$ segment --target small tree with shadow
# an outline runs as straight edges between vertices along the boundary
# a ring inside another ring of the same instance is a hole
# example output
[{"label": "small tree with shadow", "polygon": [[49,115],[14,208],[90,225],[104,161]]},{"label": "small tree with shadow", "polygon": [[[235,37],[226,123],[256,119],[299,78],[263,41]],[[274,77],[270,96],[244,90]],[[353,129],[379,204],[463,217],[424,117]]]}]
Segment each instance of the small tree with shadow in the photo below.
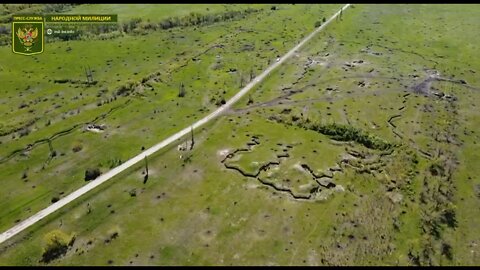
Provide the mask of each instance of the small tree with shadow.
[{"label": "small tree with shadow", "polygon": [[182,82],[179,89],[178,97],[184,97],[186,93],[184,84]]},{"label": "small tree with shadow", "polygon": [[88,168],[85,172],[85,181],[89,181],[97,178],[101,173],[100,169],[98,168]]},{"label": "small tree with shadow", "polygon": [[40,262],[48,263],[62,256],[67,252],[69,247],[72,246],[75,240],[75,234],[69,235],[60,230],[54,230],[45,235],[44,239],[46,243]]}]

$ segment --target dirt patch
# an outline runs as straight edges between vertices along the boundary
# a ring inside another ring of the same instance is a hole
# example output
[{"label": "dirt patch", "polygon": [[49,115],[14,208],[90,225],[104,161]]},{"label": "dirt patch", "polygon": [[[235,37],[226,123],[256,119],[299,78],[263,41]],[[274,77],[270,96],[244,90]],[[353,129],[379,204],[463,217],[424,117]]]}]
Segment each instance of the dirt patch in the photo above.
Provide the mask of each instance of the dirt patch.
[{"label": "dirt patch", "polygon": [[225,148],[227,149],[222,149],[217,151],[217,156],[221,157],[223,161],[223,159],[228,155],[231,150],[232,149]]},{"label": "dirt patch", "polygon": [[204,176],[204,172],[203,169],[192,165],[187,165],[182,171],[182,172],[180,175],[180,179],[183,181],[193,182],[197,182],[203,180]]}]

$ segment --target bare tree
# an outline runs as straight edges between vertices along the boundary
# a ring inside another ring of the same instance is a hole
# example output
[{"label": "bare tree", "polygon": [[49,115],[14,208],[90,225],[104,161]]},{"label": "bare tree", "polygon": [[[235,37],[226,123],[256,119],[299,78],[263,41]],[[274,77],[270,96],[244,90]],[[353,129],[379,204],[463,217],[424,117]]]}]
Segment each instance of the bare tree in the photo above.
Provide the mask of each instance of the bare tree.
[{"label": "bare tree", "polygon": [[194,138],[193,127],[191,127],[191,139],[190,150],[192,150],[194,146],[195,140],[194,142]]},{"label": "bare tree", "polygon": [[240,79],[240,88],[243,88],[244,86],[244,82],[245,84],[243,74],[241,73],[239,73]]},{"label": "bare tree", "polygon": [[247,105],[249,105],[253,103],[254,102],[252,97],[250,94],[247,102]]},{"label": "bare tree", "polygon": [[182,83],[184,82],[182,82],[179,89],[178,97],[184,97],[186,93],[184,84]]},{"label": "bare tree", "polygon": [[84,67],[85,73],[87,79],[87,83],[90,84],[94,83],[93,74],[89,66],[86,67]]},{"label": "bare tree", "polygon": [[148,180],[149,175],[148,166],[148,160],[146,155],[145,158],[145,163],[146,175],[145,173],[143,184],[145,184]]}]

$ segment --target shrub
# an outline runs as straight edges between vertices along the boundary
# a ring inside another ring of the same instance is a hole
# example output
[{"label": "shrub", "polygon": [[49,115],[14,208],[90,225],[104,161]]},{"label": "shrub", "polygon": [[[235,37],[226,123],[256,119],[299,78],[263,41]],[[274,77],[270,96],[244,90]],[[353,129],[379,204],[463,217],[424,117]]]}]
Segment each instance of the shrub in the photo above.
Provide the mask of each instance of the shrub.
[{"label": "shrub", "polygon": [[30,129],[27,127],[22,128],[19,132],[19,137],[23,137],[28,135],[30,133]]},{"label": "shrub", "polygon": [[354,141],[358,143],[363,145],[368,148],[380,150],[388,150],[392,145],[372,135],[367,134],[360,130],[350,126],[346,126],[333,123],[333,124],[324,125],[322,126],[314,124],[314,129],[323,134],[331,136],[333,139],[341,141]]},{"label": "shrub", "polygon": [[443,167],[439,164],[437,163],[433,163],[429,168],[430,173],[434,176],[441,175],[439,176],[444,176],[444,174],[445,172]]},{"label": "shrub", "polygon": [[6,28],[8,27],[6,27],[2,25],[1,27],[0,25],[0,34],[10,34],[8,29]]},{"label": "shrub", "polygon": [[70,246],[72,246],[75,240],[75,234],[69,235],[60,230],[54,230],[45,235],[44,241],[46,242],[46,246],[42,255],[41,263],[42,262],[48,263],[64,255],[67,251]]},{"label": "shrub", "polygon": [[117,89],[115,92],[116,95],[118,96],[122,95],[125,96],[129,95],[130,92],[134,90],[135,86],[136,86],[134,82],[130,81],[129,80],[126,84],[119,87]]},{"label": "shrub", "polygon": [[111,170],[112,169],[122,164],[123,163],[121,159],[117,158],[113,158],[108,161],[108,166]]},{"label": "shrub", "polygon": [[215,104],[216,106],[220,106],[226,104],[226,101],[224,97],[221,98],[217,100],[216,100]]},{"label": "shrub", "polygon": [[80,144],[77,144],[73,146],[72,151],[76,153],[77,152],[81,151],[83,148],[84,147]]},{"label": "shrub", "polygon": [[363,145],[368,148],[372,149],[381,150],[388,150],[395,145],[393,145],[373,135],[368,134],[361,130],[351,126],[342,125],[334,123],[323,125],[306,120],[299,121],[300,117],[292,115],[290,120],[286,119],[282,120],[275,120],[278,122],[284,122],[291,125],[296,125],[302,128],[313,130],[328,136],[335,140],[340,141],[353,141]]},{"label": "shrub", "polygon": [[451,228],[453,228],[457,227],[457,223],[455,210],[452,208],[451,208],[444,210],[444,211],[441,217],[441,221],[445,224]]},{"label": "shrub", "polygon": [[252,97],[250,94],[248,100],[247,105],[253,104],[252,103],[254,102]]},{"label": "shrub", "polygon": [[86,170],[85,175],[85,181],[89,181],[97,178],[101,173],[99,168],[90,168]]},{"label": "shrub", "polygon": [[443,242],[442,245],[442,255],[445,255],[447,259],[452,260],[453,260],[453,254],[451,245],[445,242]]}]

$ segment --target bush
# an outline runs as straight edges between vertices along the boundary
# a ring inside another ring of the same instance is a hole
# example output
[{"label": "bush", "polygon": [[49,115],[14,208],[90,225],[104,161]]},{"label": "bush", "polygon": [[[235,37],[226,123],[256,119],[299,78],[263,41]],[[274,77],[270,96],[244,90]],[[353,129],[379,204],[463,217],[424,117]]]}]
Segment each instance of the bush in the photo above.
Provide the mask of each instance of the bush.
[{"label": "bush", "polygon": [[249,105],[253,103],[254,103],[254,101],[251,95],[250,94],[247,102],[247,105]]},{"label": "bush", "polygon": [[72,4],[45,4],[44,11],[46,13],[61,13],[61,12],[70,10],[72,8]]},{"label": "bush", "polygon": [[290,120],[286,119],[276,120],[278,122],[284,122],[291,125],[296,125],[302,128],[313,130],[328,136],[335,140],[340,141],[353,141],[363,145],[368,148],[372,149],[381,150],[388,150],[395,145],[393,145],[373,135],[368,134],[361,130],[351,126],[342,125],[333,123],[325,125],[322,125],[318,123],[310,123],[309,119],[301,121],[300,116],[292,115]]},{"label": "bush", "polygon": [[72,151],[76,153],[77,152],[81,151],[83,148],[84,147],[80,144],[77,144],[73,146]]},{"label": "bush", "polygon": [[442,255],[445,255],[447,259],[452,260],[453,260],[453,254],[451,245],[445,242],[443,242],[442,245]]},{"label": "bush", "polygon": [[133,81],[128,81],[126,84],[119,87],[117,89],[115,93],[115,95],[120,96],[120,95],[127,96],[129,95],[131,91],[133,91],[136,85]]},{"label": "bush", "polygon": [[231,20],[237,18],[242,18],[248,14],[260,11],[258,10],[250,8],[242,11],[228,11],[223,13],[211,14],[203,14],[192,12],[188,15],[183,17],[172,17],[165,19],[159,23],[158,22],[158,27],[162,29],[168,29],[176,27],[183,27],[190,26],[211,24],[216,22],[225,21]]},{"label": "bush", "polygon": [[22,109],[23,108],[28,107],[28,104],[24,102],[22,102],[18,107],[18,109]]},{"label": "bush", "polygon": [[22,128],[19,132],[19,137],[23,137],[28,135],[30,133],[30,129],[27,127]]},{"label": "bush", "polygon": [[313,124],[313,128],[319,132],[323,134],[331,136],[334,139],[340,141],[354,141],[365,146],[366,147],[371,149],[384,150],[388,150],[392,145],[372,135],[367,134],[358,129],[354,128],[354,127],[335,124],[330,124],[321,126]]},{"label": "bush", "polygon": [[444,176],[445,171],[443,167],[439,164],[437,163],[433,163],[429,168],[430,173],[434,176],[439,176],[437,175]]},{"label": "bush", "polygon": [[46,246],[42,255],[41,263],[42,262],[48,263],[64,255],[67,251],[70,246],[72,246],[75,240],[75,234],[69,235],[60,230],[55,230],[48,233],[45,237]]},{"label": "bush", "polygon": [[457,226],[456,214],[454,209],[452,208],[451,208],[444,210],[444,211],[441,217],[441,221],[445,224],[451,228],[456,228]]},{"label": "bush", "polygon": [[140,18],[133,18],[128,22],[123,24],[122,27],[123,31],[127,33],[133,32],[133,31],[142,21],[142,19]]},{"label": "bush", "polygon": [[215,105],[217,106],[221,106],[227,103],[226,102],[226,101],[224,97],[221,98],[217,100],[216,99]]},{"label": "bush", "polygon": [[320,21],[316,21],[314,27],[317,28],[321,26],[322,24],[322,22]]},{"label": "bush", "polygon": [[90,168],[86,170],[85,175],[85,181],[89,181],[97,178],[101,173],[99,168]]},{"label": "bush", "polygon": [[123,163],[121,159],[117,158],[113,158],[108,161],[108,166],[111,170],[112,169],[122,164]]},{"label": "bush", "polygon": [[10,34],[10,32],[8,28],[6,26],[0,25],[0,34]]}]

